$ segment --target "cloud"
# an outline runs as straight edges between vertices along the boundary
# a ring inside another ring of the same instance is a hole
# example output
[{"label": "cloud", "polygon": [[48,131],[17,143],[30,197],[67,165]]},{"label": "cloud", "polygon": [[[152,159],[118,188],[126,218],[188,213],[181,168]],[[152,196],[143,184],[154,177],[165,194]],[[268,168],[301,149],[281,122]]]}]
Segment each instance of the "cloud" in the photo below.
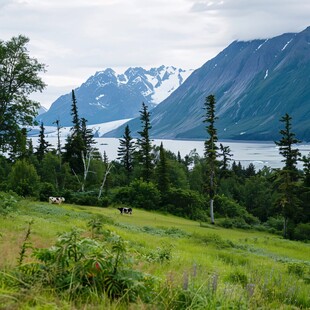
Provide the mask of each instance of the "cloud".
[{"label": "cloud", "polygon": [[[77,87],[91,75],[109,66],[119,71],[130,66],[152,67],[164,64],[187,68],[198,68],[236,39],[244,40],[270,37],[287,32],[298,32],[307,27],[310,0],[259,0],[152,0],[6,0],[2,0],[0,6],[0,18],[1,40],[7,40],[19,34],[24,34],[30,38],[29,48],[31,55],[47,65],[48,72],[43,76],[49,86],[41,96],[43,104],[48,105],[62,95],[65,87],[69,90]],[[55,97],[57,88],[60,92]]]}]

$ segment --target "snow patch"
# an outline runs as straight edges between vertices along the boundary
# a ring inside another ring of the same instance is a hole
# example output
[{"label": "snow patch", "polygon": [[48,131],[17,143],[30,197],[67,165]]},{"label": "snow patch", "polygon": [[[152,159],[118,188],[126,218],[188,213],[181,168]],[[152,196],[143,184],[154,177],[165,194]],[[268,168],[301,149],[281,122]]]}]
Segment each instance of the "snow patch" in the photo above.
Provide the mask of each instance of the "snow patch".
[{"label": "snow patch", "polygon": [[293,39],[292,39],[288,41],[281,50],[282,51],[284,51],[289,44],[290,44]]},{"label": "snow patch", "polygon": [[266,39],[263,43],[258,46],[255,51],[259,50],[269,39]]},{"label": "snow patch", "polygon": [[105,94],[102,94],[98,96],[97,95],[96,100],[100,100],[99,99],[105,96]]},{"label": "snow patch", "polygon": [[[87,127],[88,129],[92,129],[94,134],[98,135],[100,137],[106,133],[117,128],[127,122],[131,120],[132,119],[122,119],[120,120],[114,121],[96,124],[88,125]],[[57,127],[55,126],[44,126],[45,132],[45,136],[48,137],[57,137]],[[71,127],[62,127],[60,130],[60,137],[65,138],[70,134]],[[34,134],[31,134],[31,131],[27,134],[34,137],[39,135],[40,127],[41,126],[34,126],[29,128],[31,129],[30,130],[35,130],[33,131],[38,133]]]}]

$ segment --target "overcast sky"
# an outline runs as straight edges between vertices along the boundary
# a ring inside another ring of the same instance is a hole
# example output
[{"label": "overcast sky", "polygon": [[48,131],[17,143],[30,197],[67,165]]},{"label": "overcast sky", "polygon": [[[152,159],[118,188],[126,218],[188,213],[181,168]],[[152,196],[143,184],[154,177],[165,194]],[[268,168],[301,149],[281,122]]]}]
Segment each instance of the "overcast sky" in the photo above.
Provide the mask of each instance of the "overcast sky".
[{"label": "overcast sky", "polygon": [[172,65],[186,69],[196,69],[215,56],[234,40],[247,40],[273,37],[286,32],[300,32],[310,25],[310,0],[139,0],[0,0],[0,39],[4,41],[20,34],[27,36],[30,40],[28,47],[31,55],[47,65],[47,72],[42,76],[48,87],[34,98],[47,107],[61,95],[68,93],[82,83],[97,71],[110,67],[119,72],[131,66],[140,66],[146,68],[162,65]]}]

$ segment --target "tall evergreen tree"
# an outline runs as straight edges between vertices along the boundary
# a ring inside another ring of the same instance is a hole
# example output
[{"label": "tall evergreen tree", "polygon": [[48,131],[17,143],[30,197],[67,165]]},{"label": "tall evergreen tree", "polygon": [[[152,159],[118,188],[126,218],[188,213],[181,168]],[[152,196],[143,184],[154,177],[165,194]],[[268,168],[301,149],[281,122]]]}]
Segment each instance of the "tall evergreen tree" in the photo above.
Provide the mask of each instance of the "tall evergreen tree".
[{"label": "tall evergreen tree", "polygon": [[74,90],[72,90],[72,103],[71,114],[73,118],[72,120],[73,126],[69,135],[67,136],[65,145],[64,147],[65,151],[63,155],[64,161],[69,163],[71,169],[77,174],[83,173],[84,168],[82,156],[86,153],[86,148],[85,143],[82,136],[81,129],[81,122],[78,114],[77,101],[75,95]]},{"label": "tall evergreen tree", "polygon": [[284,162],[284,166],[278,174],[278,178],[280,197],[278,201],[279,204],[282,209],[282,213],[284,218],[284,223],[283,232],[285,238],[290,237],[288,230],[289,222],[290,220],[292,225],[300,207],[300,201],[298,197],[298,176],[297,161],[299,160],[300,154],[298,148],[294,148],[294,144],[301,142],[301,141],[297,139],[292,131],[292,127],[291,122],[292,118],[286,113],[280,120],[284,125],[284,129],[280,129],[281,139],[277,142],[274,143],[279,147],[279,152],[284,158],[282,161]]},{"label": "tall evergreen tree", "polygon": [[60,122],[58,119],[52,123],[55,124],[56,124],[57,128],[57,152],[60,159],[61,161],[61,148],[60,135],[60,131],[62,127],[60,126]]},{"label": "tall evergreen tree", "polygon": [[81,118],[81,133],[82,139],[84,142],[86,151],[90,152],[91,151],[93,150],[93,145],[95,144],[94,135],[92,131],[92,129],[87,128],[87,121],[85,118]]},{"label": "tall evergreen tree", "polygon": [[286,113],[280,120],[284,125],[284,129],[280,129],[281,139],[277,142],[276,140],[275,144],[279,147],[279,153],[285,158],[281,161],[284,162],[284,166],[283,170],[286,170],[290,175],[293,180],[297,178],[298,176],[297,162],[300,158],[301,155],[298,149],[293,146],[302,141],[297,139],[292,131],[292,127],[291,123],[292,117]]},{"label": "tall evergreen tree", "polygon": [[214,95],[209,95],[206,99],[205,103],[205,107],[206,113],[204,121],[207,125],[206,126],[206,130],[208,134],[209,138],[204,142],[205,149],[204,153],[207,165],[207,181],[206,188],[208,192],[210,200],[210,211],[211,223],[214,224],[214,200],[216,188],[216,173],[219,163],[217,159],[217,154],[218,148],[216,144],[218,140],[217,134],[217,130],[215,126],[215,122],[217,118],[215,115],[215,105],[216,103]]},{"label": "tall evergreen tree", "polygon": [[142,102],[142,110],[140,110],[140,118],[142,125],[142,130],[138,132],[140,136],[137,140],[137,144],[139,147],[138,155],[140,163],[142,167],[142,176],[144,181],[149,182],[151,178],[153,171],[153,157],[151,152],[152,150],[152,146],[149,132],[152,127],[150,123],[150,114],[148,111],[148,107]]},{"label": "tall evergreen tree", "polygon": [[170,184],[169,183],[169,179],[168,164],[166,156],[166,154],[162,141],[161,143],[159,153],[159,162],[158,162],[156,171],[157,173],[157,186],[163,196],[169,189]]},{"label": "tall evergreen tree", "polygon": [[229,166],[229,162],[231,161],[231,157],[233,156],[231,153],[230,147],[228,146],[223,146],[222,142],[221,144],[220,142],[220,148],[219,155],[222,159],[220,162],[220,176],[222,177],[226,177],[230,175]]},{"label": "tall evergreen tree", "polygon": [[80,133],[81,126],[80,121],[80,119],[78,113],[77,102],[74,90],[72,90],[72,101],[71,110],[71,114],[73,118],[72,122],[73,124],[73,131],[75,134]]},{"label": "tall evergreen tree", "polygon": [[133,158],[135,149],[135,145],[132,138],[131,133],[129,126],[128,124],[125,128],[124,134],[122,138],[120,139],[119,140],[120,145],[118,149],[118,159],[122,164],[126,171],[127,179],[127,180],[129,184],[130,177],[133,167]]},{"label": "tall evergreen tree", "polygon": [[48,148],[52,145],[45,139],[45,130],[43,122],[41,122],[39,135],[38,146],[36,149],[36,155],[40,163],[44,157],[44,155],[48,152]]}]

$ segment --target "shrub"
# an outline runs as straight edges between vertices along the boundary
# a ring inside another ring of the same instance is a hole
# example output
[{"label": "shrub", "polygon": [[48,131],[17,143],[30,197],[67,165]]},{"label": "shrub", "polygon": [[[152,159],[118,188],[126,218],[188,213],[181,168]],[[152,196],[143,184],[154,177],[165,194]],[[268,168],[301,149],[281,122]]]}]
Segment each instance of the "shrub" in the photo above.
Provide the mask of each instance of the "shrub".
[{"label": "shrub", "polygon": [[247,276],[243,271],[236,269],[228,275],[226,279],[230,282],[233,283],[237,283],[241,284],[244,288],[248,283],[248,279]]},{"label": "shrub", "polygon": [[165,200],[166,204],[165,209],[170,213],[178,216],[182,216],[188,218],[196,220],[198,219],[201,221],[207,221],[208,217],[205,210],[205,206],[206,202],[203,196],[196,192],[196,191],[184,189],[176,188],[170,188],[165,196]]},{"label": "shrub", "polygon": [[160,193],[154,184],[150,182],[149,183],[139,180],[134,180],[129,186],[123,187],[118,188],[114,193],[113,198],[113,202],[122,204],[129,205],[136,208],[141,208],[147,210],[155,210],[159,209],[160,201],[161,198]]},{"label": "shrub", "polygon": [[132,268],[131,255],[128,255],[126,242],[119,236],[106,230],[105,242],[101,242],[97,240],[86,238],[82,238],[79,231],[74,230],[61,235],[55,245],[47,249],[35,249],[34,255],[39,262],[30,264],[22,265],[19,269],[22,276],[21,284],[31,285],[40,283],[43,287],[52,289],[60,293],[66,293],[72,297],[92,295],[94,291],[103,292],[112,299],[117,299],[121,298],[125,302],[135,302],[138,298],[147,303],[151,298],[155,283],[154,278]]},{"label": "shrub", "polygon": [[19,195],[22,196],[30,196],[37,197],[39,188],[39,177],[34,166],[25,160],[18,160],[13,166],[8,178],[8,187]]},{"label": "shrub", "polygon": [[294,230],[294,239],[298,240],[307,241],[305,240],[310,240],[310,223],[301,223],[297,225]]},{"label": "shrub", "polygon": [[259,219],[254,216],[247,211],[244,207],[240,205],[236,202],[223,195],[217,195],[214,202],[215,206],[216,213],[222,216],[226,217],[230,219],[236,219],[231,222],[227,221],[224,224],[226,228],[232,227],[245,228],[249,228],[249,225],[255,225],[259,224]]},{"label": "shrub", "polygon": [[2,215],[6,215],[13,211],[17,208],[17,204],[19,199],[17,195],[16,194],[12,192],[8,193],[0,192],[0,214]]},{"label": "shrub", "polygon": [[72,193],[70,198],[68,202],[70,202],[78,205],[95,206],[99,205],[98,194],[96,191],[89,191],[87,192],[82,192]]},{"label": "shrub", "polygon": [[269,217],[267,221],[263,224],[268,228],[269,228],[270,232],[277,233],[281,232],[283,229],[283,225],[284,221],[283,217],[279,216],[280,217]]},{"label": "shrub", "polygon": [[42,184],[41,182],[39,197],[40,201],[48,201],[49,197],[55,195],[56,190],[53,184],[47,182],[43,182]]}]

